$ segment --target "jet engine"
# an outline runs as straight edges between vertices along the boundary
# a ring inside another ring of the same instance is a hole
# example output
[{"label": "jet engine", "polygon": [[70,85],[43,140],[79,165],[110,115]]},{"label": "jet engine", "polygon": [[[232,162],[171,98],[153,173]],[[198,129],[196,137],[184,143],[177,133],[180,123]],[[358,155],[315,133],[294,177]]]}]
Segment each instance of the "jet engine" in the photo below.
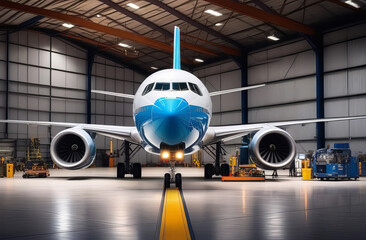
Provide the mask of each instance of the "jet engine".
[{"label": "jet engine", "polygon": [[249,150],[251,155],[257,166],[266,169],[272,170],[282,168],[288,165],[294,160],[296,152],[295,142],[289,133],[279,128],[275,127],[266,127],[255,134],[249,146]]},{"label": "jet engine", "polygon": [[71,128],[62,131],[57,134],[52,140],[50,148],[50,152],[52,159],[57,166],[63,168],[71,170],[75,170],[89,167],[93,162],[95,158],[96,154],[96,146],[94,141],[90,135],[84,130],[79,128]]}]

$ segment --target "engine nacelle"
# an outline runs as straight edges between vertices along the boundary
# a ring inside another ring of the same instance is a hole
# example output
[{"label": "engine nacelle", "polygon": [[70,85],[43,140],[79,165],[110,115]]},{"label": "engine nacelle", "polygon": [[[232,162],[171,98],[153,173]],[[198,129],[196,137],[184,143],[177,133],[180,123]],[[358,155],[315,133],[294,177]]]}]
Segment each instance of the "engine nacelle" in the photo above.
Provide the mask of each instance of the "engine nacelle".
[{"label": "engine nacelle", "polygon": [[286,166],[294,160],[296,152],[295,142],[289,133],[279,128],[275,127],[266,127],[255,134],[249,146],[249,150],[251,155],[257,166],[266,169],[272,170],[282,168]]},{"label": "engine nacelle", "polygon": [[77,128],[71,128],[62,131],[57,134],[52,140],[50,148],[50,152],[52,159],[57,166],[63,168],[71,170],[75,170],[89,167],[93,162],[95,158],[96,154],[96,146],[94,141],[92,138],[85,130]]}]

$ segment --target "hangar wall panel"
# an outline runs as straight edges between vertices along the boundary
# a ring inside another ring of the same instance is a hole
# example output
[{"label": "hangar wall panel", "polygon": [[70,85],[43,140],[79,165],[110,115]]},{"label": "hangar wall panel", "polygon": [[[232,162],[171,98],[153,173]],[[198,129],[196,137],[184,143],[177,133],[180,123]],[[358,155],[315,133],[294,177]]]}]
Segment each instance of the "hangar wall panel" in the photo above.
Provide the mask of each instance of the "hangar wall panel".
[{"label": "hangar wall panel", "polygon": [[[86,123],[87,51],[65,41],[42,34],[33,32],[17,32],[10,34],[9,49],[10,53],[9,62],[9,118],[24,120]],[[133,94],[145,77],[106,59],[96,56],[92,76],[92,89],[99,89]],[[119,125],[133,125],[132,112],[132,101],[124,99],[92,94],[92,123]],[[49,158],[49,146],[51,138],[64,128],[58,127],[32,126],[9,124],[9,138],[20,139],[27,139],[33,137],[40,137],[43,157]],[[6,38],[0,38],[0,118],[5,119],[6,73]],[[98,149],[109,149],[109,139],[99,136],[96,141]],[[132,160],[146,162],[146,153],[137,156]],[[5,124],[0,124],[0,138],[5,137]],[[114,150],[121,147],[122,141],[114,141]]]}]

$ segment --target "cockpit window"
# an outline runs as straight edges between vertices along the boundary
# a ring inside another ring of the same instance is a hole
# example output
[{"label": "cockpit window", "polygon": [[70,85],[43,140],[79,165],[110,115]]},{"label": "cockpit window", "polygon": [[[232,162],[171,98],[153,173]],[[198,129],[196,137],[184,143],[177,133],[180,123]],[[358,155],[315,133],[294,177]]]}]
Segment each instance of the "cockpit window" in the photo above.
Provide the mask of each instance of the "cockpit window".
[{"label": "cockpit window", "polygon": [[184,90],[188,90],[188,88],[187,83],[183,82],[176,82],[174,83],[173,84],[173,90],[184,91]]},{"label": "cockpit window", "polygon": [[170,88],[170,83],[156,83],[154,90],[162,91],[169,90]]},{"label": "cockpit window", "polygon": [[150,92],[153,88],[154,83],[150,83],[152,84],[148,84],[145,88],[142,94],[142,96],[143,96]]},{"label": "cockpit window", "polygon": [[201,96],[202,96],[202,93],[197,85],[193,83],[188,83],[191,90],[195,93]]}]

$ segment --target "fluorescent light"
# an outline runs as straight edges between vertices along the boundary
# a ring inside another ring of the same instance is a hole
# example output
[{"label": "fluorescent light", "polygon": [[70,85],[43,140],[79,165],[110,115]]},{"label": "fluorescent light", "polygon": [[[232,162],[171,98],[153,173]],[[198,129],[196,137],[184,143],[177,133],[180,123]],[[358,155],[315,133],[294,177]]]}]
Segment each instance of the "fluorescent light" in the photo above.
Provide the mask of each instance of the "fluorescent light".
[{"label": "fluorescent light", "polygon": [[193,59],[197,62],[204,62],[204,60],[197,58]]},{"label": "fluorescent light", "polygon": [[351,0],[347,0],[345,3],[355,8],[360,8],[360,6],[356,3]]},{"label": "fluorescent light", "polygon": [[216,23],[215,26],[222,26],[224,24],[222,23]]},{"label": "fluorescent light", "polygon": [[129,48],[131,48],[131,46],[127,44],[123,43],[119,43],[118,45],[122,47]]},{"label": "fluorescent light", "polygon": [[129,3],[126,5],[134,9],[139,9],[140,7],[133,3]]},{"label": "fluorescent light", "polygon": [[151,69],[156,70],[159,68],[152,66],[151,65]]},{"label": "fluorescent light", "polygon": [[72,24],[67,23],[63,23],[62,25],[63,27],[70,28],[74,27],[74,25]]},{"label": "fluorescent light", "polygon": [[205,12],[210,14],[214,16],[221,16],[223,15],[219,12],[209,9],[207,10],[205,10]]},{"label": "fluorescent light", "polygon": [[98,18],[102,17],[102,15],[98,14],[95,16]]},{"label": "fluorescent light", "polygon": [[273,34],[272,35],[268,35],[267,38],[271,40],[276,41],[281,40]]}]

